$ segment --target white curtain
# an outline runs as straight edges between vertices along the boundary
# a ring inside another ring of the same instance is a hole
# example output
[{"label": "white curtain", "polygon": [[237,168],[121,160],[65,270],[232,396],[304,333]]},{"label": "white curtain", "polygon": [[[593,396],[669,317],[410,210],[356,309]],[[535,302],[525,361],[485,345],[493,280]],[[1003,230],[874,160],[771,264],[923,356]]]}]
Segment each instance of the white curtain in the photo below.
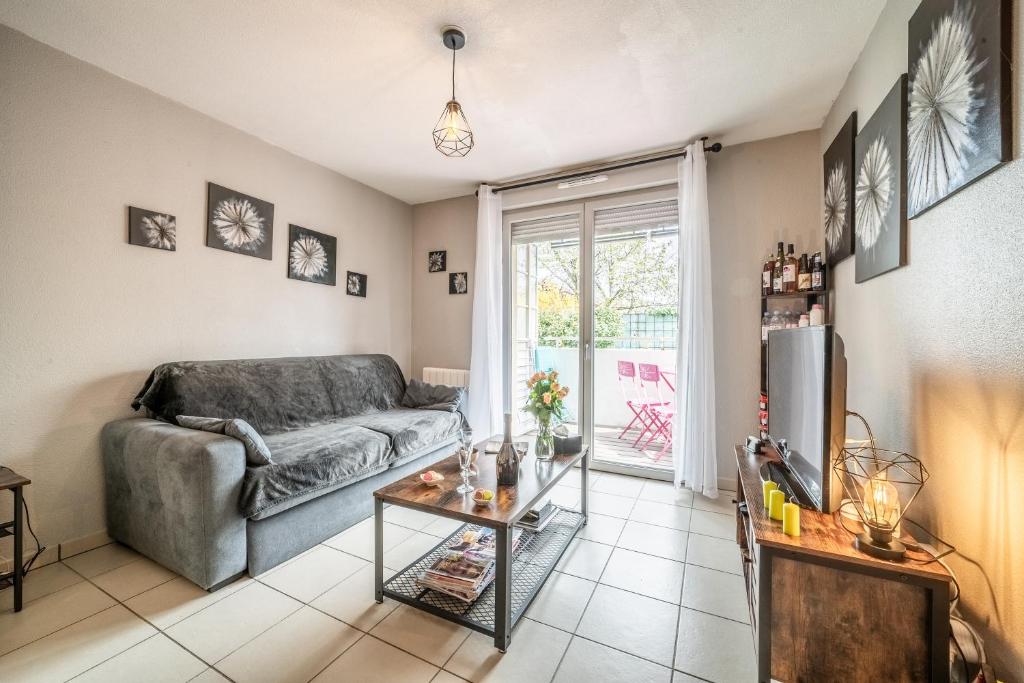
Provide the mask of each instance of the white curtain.
[{"label": "white curtain", "polygon": [[473,292],[473,304],[468,416],[475,440],[480,441],[503,431],[503,370],[502,243],[502,221],[501,198],[486,185],[480,185],[478,192],[477,240]]},{"label": "white curtain", "polygon": [[673,456],[675,484],[714,498],[718,496],[717,476],[713,325],[709,215],[707,197],[706,159],[702,140],[687,146],[687,154],[678,161],[679,253],[679,290],[680,312],[677,349],[676,411],[673,420]]}]

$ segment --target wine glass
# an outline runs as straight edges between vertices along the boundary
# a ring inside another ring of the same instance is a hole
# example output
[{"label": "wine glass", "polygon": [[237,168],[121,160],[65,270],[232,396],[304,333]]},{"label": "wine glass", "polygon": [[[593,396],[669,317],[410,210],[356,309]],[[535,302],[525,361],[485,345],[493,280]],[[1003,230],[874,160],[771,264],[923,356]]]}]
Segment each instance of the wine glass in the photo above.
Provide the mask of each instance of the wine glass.
[{"label": "wine glass", "polygon": [[464,494],[473,492],[474,488],[469,482],[471,471],[473,453],[471,432],[467,429],[462,431],[459,438],[460,444],[458,451],[459,462],[461,471],[462,483],[455,491]]},{"label": "wine glass", "polygon": [[469,470],[471,475],[477,475],[479,473],[475,465],[477,453],[473,447],[473,436],[472,431],[468,426],[459,431],[459,440],[463,449],[469,451],[470,455],[470,463]]}]

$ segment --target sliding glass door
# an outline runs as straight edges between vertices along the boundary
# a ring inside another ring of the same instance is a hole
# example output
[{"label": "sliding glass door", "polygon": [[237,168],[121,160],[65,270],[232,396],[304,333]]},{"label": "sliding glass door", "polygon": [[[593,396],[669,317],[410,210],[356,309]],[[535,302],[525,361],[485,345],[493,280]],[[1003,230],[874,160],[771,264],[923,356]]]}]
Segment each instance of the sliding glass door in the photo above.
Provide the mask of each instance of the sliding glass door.
[{"label": "sliding glass door", "polygon": [[671,468],[671,422],[673,405],[675,348],[678,313],[678,250],[675,192],[674,188],[612,195],[583,202],[562,204],[505,213],[505,238],[508,300],[505,307],[511,342],[505,350],[515,434],[528,435],[536,428],[532,417],[520,410],[525,402],[527,379],[536,371],[558,370],[561,383],[569,387],[567,426],[570,431],[581,433],[591,445],[591,464],[598,469],[669,479]]}]

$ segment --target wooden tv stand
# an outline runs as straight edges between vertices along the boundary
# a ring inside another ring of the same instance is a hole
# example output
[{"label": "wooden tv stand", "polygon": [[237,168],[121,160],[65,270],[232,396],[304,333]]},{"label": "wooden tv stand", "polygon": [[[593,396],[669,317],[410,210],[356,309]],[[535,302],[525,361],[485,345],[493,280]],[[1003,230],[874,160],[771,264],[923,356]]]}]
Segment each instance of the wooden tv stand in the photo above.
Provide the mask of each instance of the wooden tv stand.
[{"label": "wooden tv stand", "polygon": [[[759,682],[836,681],[949,682],[949,602],[951,577],[938,562],[889,561],[873,558],[854,549],[852,535],[844,530],[835,516],[805,509],[801,510],[801,537],[783,535],[780,522],[769,519],[764,509],[760,470],[762,463],[779,459],[773,450],[757,456],[737,445],[737,540],[740,546],[756,652]],[[846,519],[847,527],[858,528],[857,523]],[[913,557],[927,559],[920,552]]]}]

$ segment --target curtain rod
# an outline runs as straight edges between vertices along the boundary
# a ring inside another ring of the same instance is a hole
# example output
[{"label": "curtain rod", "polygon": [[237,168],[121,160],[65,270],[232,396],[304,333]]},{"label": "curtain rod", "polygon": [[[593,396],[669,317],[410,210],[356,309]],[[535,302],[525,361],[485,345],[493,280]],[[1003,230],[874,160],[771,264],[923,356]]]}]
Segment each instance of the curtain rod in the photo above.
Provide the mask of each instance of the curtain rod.
[{"label": "curtain rod", "polygon": [[[599,173],[624,169],[650,163],[687,156],[685,148],[680,150],[660,154],[650,157],[613,162],[609,164],[553,176],[547,176],[515,182],[503,185],[492,186],[492,192],[498,192],[523,188],[553,182],[558,182],[587,176]],[[722,145],[719,141],[710,145],[705,144],[704,151],[716,153],[721,151]],[[703,137],[701,141],[705,141],[709,138]]]}]

